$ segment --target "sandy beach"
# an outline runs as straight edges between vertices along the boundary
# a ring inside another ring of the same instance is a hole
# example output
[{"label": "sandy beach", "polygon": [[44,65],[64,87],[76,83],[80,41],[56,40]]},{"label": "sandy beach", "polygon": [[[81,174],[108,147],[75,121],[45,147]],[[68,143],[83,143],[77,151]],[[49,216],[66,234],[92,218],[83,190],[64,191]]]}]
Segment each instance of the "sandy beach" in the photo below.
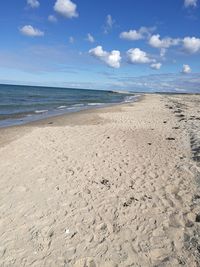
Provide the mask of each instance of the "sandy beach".
[{"label": "sandy beach", "polygon": [[0,266],[67,267],[129,267],[200,266],[200,192],[199,188],[200,182],[200,95],[171,95],[147,94],[136,102],[52,118],[22,126],[0,129]]}]

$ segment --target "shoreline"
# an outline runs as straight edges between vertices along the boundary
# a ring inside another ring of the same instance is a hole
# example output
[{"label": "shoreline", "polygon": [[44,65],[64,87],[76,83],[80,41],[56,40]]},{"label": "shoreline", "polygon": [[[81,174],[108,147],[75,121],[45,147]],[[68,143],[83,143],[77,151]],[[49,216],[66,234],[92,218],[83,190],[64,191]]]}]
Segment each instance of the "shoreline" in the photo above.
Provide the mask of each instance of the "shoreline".
[{"label": "shoreline", "polygon": [[29,266],[64,266],[75,267],[79,266],[111,267],[140,266],[144,267],[163,266],[186,266],[197,267],[199,263],[198,252],[200,225],[198,220],[200,192],[199,184],[200,154],[199,146],[200,140],[199,110],[200,96],[192,95],[171,95],[145,94],[138,102],[126,103],[104,108],[88,110],[50,118],[20,126],[14,126],[0,129],[0,207],[2,214],[0,221],[0,232],[2,239],[0,265]]},{"label": "shoreline", "polygon": [[112,108],[116,108],[116,109],[127,105],[136,103],[141,101],[145,97],[144,93],[143,95],[139,95],[137,99],[132,102],[127,102],[111,104],[107,106],[90,108],[73,112],[66,113],[49,117],[35,120],[36,121],[31,121],[23,124],[0,127],[0,147],[10,141],[15,140],[15,135],[13,138],[13,132],[17,132],[20,131],[20,134],[26,133],[35,127],[47,127],[70,125],[74,125],[74,127],[77,123],[78,125],[87,123],[88,119],[88,116],[94,116],[94,121],[95,119],[95,114],[97,114],[103,112],[108,112],[112,110]]},{"label": "shoreline", "polygon": [[[134,92],[132,93],[128,91],[107,91],[105,92],[110,92],[122,94],[133,94],[133,95],[136,99],[132,101],[127,101],[116,103],[107,103],[100,105],[88,106],[77,108],[78,109],[73,111],[67,110],[60,110],[58,109],[50,112],[50,114],[46,115],[44,114],[46,113],[37,113],[39,114],[33,112],[29,114],[24,117],[22,117],[18,114],[14,115],[13,117],[9,117],[5,119],[0,119],[0,123],[7,123],[4,125],[0,125],[0,130],[5,128],[23,126],[33,123],[36,123],[40,121],[44,121],[55,117],[56,118],[62,116],[66,116],[71,114],[75,114],[81,112],[99,109],[102,109],[114,106],[123,105],[123,104],[132,103],[139,101],[143,97],[141,96],[150,95],[154,95],[154,94],[170,96],[171,95],[191,95],[189,96],[199,95],[199,93],[176,93],[168,92],[170,93],[154,92],[155,93],[151,92],[150,93],[144,92]],[[19,121],[17,121],[9,122],[7,121],[12,120],[15,119]],[[28,116],[31,115],[30,117]]]},{"label": "shoreline", "polygon": [[[8,123],[7,124],[0,126],[0,129],[5,128],[19,126],[21,126],[36,122],[45,120],[56,117],[65,116],[71,114],[75,114],[75,113],[99,109],[104,108],[106,108],[114,106],[121,105],[138,101],[142,95],[136,94],[134,96],[135,100],[125,101],[117,103],[106,103],[99,105],[90,105],[82,107],[77,107],[76,110],[71,110],[71,112],[68,108],[65,111],[60,109],[61,110],[57,109],[56,111],[51,111],[50,114],[42,113],[37,115],[37,113],[34,113],[28,114],[32,116],[30,116],[20,117],[20,116],[16,114],[16,115],[7,119],[4,119],[0,120],[0,122],[4,123]],[[7,120],[13,120],[15,117],[15,120],[19,119],[17,120],[19,121],[7,122]]]},{"label": "shoreline", "polygon": [[[25,91],[22,86],[17,86],[8,85],[0,88],[0,95],[2,95],[2,104],[0,107],[0,128],[16,125],[20,125],[39,120],[51,117],[94,108],[111,106],[115,104],[119,104],[132,101],[140,94],[113,92],[115,91],[73,89],[65,88],[37,87],[33,87],[31,86],[29,91]],[[7,91],[10,92],[7,97],[4,104],[4,97],[7,93]]]}]

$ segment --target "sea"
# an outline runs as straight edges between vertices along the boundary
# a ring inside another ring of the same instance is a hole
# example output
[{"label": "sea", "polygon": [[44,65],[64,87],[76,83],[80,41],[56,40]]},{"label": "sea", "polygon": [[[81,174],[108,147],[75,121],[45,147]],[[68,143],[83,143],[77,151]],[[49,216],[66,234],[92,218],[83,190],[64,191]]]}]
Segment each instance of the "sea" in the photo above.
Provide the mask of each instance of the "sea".
[{"label": "sea", "polygon": [[89,109],[103,107],[126,102],[134,102],[138,96],[131,93],[123,93],[111,91],[79,89],[64,88],[46,87],[33,86],[17,85],[0,85],[0,127],[4,127],[23,124],[30,122],[39,120],[50,117],[79,111]]}]

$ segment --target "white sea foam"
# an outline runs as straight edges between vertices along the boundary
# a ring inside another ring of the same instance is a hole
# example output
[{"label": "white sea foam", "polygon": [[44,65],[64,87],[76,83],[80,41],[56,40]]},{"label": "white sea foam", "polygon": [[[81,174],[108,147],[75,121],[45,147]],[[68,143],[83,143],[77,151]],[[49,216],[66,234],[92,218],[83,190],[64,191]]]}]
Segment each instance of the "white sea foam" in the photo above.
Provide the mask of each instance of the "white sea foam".
[{"label": "white sea foam", "polygon": [[44,113],[49,111],[47,110],[36,110],[35,113],[39,114],[40,113]]},{"label": "white sea foam", "polygon": [[75,104],[72,106],[76,107],[80,107],[85,105],[83,104]]},{"label": "white sea foam", "polygon": [[68,107],[67,109],[69,110],[74,109],[76,108],[74,107]]},{"label": "white sea foam", "polygon": [[135,95],[133,96],[129,96],[125,97],[124,103],[125,102],[127,103],[132,102],[138,99],[139,95]]},{"label": "white sea foam", "polygon": [[88,103],[89,106],[93,106],[104,105],[104,103]]},{"label": "white sea foam", "polygon": [[61,106],[57,107],[57,109],[63,109],[67,107],[68,106]]}]

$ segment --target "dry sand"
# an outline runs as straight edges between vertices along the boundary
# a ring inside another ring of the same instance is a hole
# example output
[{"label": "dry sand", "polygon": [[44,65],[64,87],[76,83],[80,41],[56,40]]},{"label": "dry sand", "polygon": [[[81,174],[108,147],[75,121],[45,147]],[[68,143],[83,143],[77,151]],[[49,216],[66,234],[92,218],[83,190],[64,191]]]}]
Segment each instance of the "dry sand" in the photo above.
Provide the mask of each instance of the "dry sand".
[{"label": "dry sand", "polygon": [[200,266],[200,215],[200,196],[198,184],[200,184],[199,166],[200,158],[200,96],[190,95],[186,96],[168,95],[146,95],[139,102],[54,118],[24,126],[1,129],[0,134],[0,266],[9,266],[86,267],[177,266]]}]

